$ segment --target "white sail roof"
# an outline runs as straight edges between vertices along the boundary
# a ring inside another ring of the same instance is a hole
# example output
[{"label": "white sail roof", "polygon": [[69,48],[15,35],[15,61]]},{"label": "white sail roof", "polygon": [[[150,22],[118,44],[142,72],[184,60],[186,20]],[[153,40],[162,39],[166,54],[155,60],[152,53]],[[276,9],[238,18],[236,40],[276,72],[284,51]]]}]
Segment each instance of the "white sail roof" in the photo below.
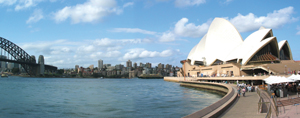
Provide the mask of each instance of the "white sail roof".
[{"label": "white sail roof", "polygon": [[286,40],[279,43],[277,43],[277,39],[273,35],[272,29],[268,29],[264,27],[259,27],[261,28],[250,35],[243,41],[243,40],[240,34],[237,30],[230,22],[225,19],[221,18],[215,18],[211,24],[209,28],[207,33],[200,41],[190,52],[187,59],[191,60],[191,64],[194,65],[196,61],[202,61],[205,65],[209,65],[213,64],[216,60],[227,61],[238,59],[236,60],[242,59],[242,65],[246,65],[253,56],[261,49],[268,44],[272,42],[273,49],[276,50],[274,55],[279,56],[279,51],[286,43],[290,51],[290,48]]}]

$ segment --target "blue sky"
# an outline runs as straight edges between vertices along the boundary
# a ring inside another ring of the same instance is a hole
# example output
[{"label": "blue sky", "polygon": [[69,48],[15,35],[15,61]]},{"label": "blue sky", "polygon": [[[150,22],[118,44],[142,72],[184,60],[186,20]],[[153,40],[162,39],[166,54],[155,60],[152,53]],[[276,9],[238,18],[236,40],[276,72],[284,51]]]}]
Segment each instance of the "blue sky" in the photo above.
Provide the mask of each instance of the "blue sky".
[{"label": "blue sky", "polygon": [[177,66],[181,66],[179,61],[186,59],[190,51],[200,40],[207,31],[212,20],[216,17],[226,18],[238,29],[244,39],[262,26],[273,29],[273,34],[277,37],[277,41],[286,40],[289,42],[292,52],[294,60],[300,60],[300,34],[299,13],[300,9],[298,0],[291,1],[257,0],[246,1],[236,0],[0,0],[0,8],[1,12],[0,25],[0,36],[13,42],[18,45],[31,55],[39,56],[44,55],[46,64],[56,65],[59,68],[74,68],[76,64],[85,67],[93,64],[97,67],[97,60],[102,59],[104,63],[117,64],[124,64],[128,60],[139,63],[144,63],[151,62],[154,66],[159,63],[170,64]]}]

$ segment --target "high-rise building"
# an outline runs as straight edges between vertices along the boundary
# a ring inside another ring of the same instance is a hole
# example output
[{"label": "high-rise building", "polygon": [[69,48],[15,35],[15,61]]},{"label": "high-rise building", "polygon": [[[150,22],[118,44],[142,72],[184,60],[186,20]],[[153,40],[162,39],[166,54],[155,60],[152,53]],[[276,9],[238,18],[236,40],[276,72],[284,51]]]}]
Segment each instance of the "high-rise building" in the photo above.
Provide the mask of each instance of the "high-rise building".
[{"label": "high-rise building", "polygon": [[158,65],[158,69],[164,69],[164,64],[159,63]]},{"label": "high-rise building", "polygon": [[11,70],[13,69],[14,65],[14,63],[10,62],[8,62],[7,68]]},{"label": "high-rise building", "polygon": [[149,68],[151,68],[151,63],[146,63],[146,67]]},{"label": "high-rise building", "polygon": [[75,71],[78,72],[80,71],[77,69],[79,69],[79,65],[75,65]]},{"label": "high-rise building", "polygon": [[172,65],[166,64],[166,68],[165,66],[166,69],[171,69],[172,67]]},{"label": "high-rise building", "polygon": [[115,69],[120,70],[122,70],[124,66],[125,65],[119,64],[115,66]]},{"label": "high-rise building", "polygon": [[133,66],[136,70],[137,67],[137,63],[135,62]]},{"label": "high-rise building", "polygon": [[[5,70],[7,66],[7,62],[3,61],[0,61],[1,71],[4,71]],[[7,59],[7,57],[3,55],[0,55],[0,58],[5,59]]]},{"label": "high-rise building", "polygon": [[111,64],[103,64],[103,68],[107,68],[111,66]]},{"label": "high-rise building", "polygon": [[101,60],[98,60],[98,70],[102,70],[100,69],[104,68],[103,65],[103,60],[99,59]]},{"label": "high-rise building", "polygon": [[132,63],[129,59],[126,63],[126,67],[132,67]]},{"label": "high-rise building", "polygon": [[143,63],[141,61],[139,67],[143,67]]}]

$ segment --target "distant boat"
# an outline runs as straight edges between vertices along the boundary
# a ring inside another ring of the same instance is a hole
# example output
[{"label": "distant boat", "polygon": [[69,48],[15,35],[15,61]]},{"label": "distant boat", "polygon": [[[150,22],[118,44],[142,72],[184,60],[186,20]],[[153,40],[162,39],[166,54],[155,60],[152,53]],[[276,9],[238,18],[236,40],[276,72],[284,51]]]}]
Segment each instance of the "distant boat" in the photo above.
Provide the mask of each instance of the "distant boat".
[{"label": "distant boat", "polygon": [[8,77],[8,75],[3,73],[2,75],[1,73],[1,77]]}]

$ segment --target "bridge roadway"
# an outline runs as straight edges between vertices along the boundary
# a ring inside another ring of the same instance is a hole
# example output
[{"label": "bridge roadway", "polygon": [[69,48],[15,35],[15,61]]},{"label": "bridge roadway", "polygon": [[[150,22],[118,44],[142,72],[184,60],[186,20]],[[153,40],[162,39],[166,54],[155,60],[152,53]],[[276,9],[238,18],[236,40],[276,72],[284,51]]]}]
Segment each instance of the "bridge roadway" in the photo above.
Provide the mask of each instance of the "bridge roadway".
[{"label": "bridge roadway", "polygon": [[[246,92],[245,97],[241,96],[238,98],[237,99],[229,109],[223,113],[220,117],[225,118],[237,118],[241,117],[246,118],[265,118],[267,114],[265,113],[258,113],[258,107],[259,95],[255,92]],[[232,84],[231,86],[236,90],[237,89],[236,85]]]}]

